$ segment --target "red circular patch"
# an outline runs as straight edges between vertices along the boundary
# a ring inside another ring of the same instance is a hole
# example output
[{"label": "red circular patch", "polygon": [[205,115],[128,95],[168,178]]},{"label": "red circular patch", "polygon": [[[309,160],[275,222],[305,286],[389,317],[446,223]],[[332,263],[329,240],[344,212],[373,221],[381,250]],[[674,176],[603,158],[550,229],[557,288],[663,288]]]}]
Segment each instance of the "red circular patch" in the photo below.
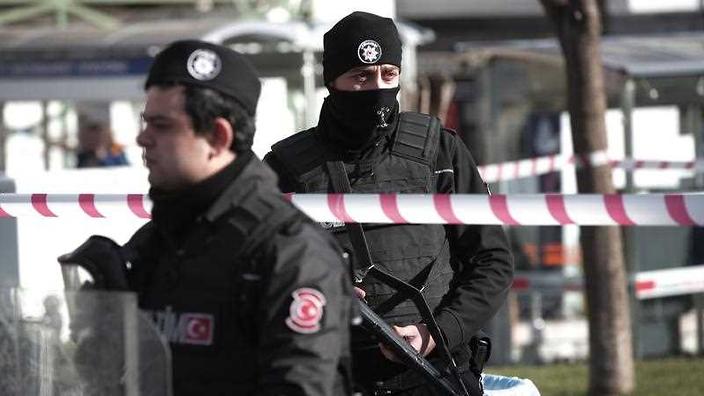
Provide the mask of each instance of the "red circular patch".
[{"label": "red circular patch", "polygon": [[317,332],[320,328],[320,321],[323,315],[323,308],[326,303],[324,295],[317,290],[310,288],[299,288],[292,293],[293,300],[289,309],[289,317],[285,320],[288,327],[297,332],[306,334]]}]

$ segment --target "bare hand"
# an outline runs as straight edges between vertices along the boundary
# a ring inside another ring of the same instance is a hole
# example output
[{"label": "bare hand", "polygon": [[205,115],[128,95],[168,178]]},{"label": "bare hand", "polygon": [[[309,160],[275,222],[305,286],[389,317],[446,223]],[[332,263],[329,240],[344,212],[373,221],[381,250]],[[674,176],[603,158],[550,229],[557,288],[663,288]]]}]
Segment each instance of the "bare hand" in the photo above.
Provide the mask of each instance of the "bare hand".
[{"label": "bare hand", "polygon": [[[401,327],[397,326],[393,327],[396,333],[403,338],[418,352],[423,356],[427,356],[435,348],[436,344],[433,338],[430,334],[425,324],[420,323]],[[388,359],[395,362],[401,362],[389,348],[382,344],[380,344],[382,354]]]},{"label": "bare hand", "polygon": [[365,295],[366,297],[366,292],[362,289],[358,287],[355,286],[354,288],[354,292],[356,296],[360,299],[364,299]]}]

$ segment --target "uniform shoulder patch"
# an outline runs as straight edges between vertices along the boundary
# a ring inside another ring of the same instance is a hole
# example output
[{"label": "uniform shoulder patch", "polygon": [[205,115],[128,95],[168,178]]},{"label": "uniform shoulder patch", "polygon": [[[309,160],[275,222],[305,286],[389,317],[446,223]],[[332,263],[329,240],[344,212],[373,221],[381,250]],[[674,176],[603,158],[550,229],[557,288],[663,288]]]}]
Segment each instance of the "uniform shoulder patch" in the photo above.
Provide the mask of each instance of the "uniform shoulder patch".
[{"label": "uniform shoulder patch", "polygon": [[303,334],[310,334],[318,332],[321,328],[320,323],[324,313],[323,308],[326,304],[325,296],[318,290],[311,288],[300,288],[295,290],[292,294],[293,299],[289,309],[289,315],[285,321],[286,325],[293,331]]}]

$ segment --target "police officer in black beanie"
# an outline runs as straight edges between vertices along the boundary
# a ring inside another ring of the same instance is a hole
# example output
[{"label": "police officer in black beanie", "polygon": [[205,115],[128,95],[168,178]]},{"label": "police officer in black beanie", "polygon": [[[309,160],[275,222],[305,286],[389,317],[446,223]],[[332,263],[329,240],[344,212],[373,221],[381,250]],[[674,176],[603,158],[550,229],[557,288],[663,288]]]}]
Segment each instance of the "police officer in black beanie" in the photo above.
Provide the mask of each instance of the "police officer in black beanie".
[{"label": "police officer in black beanie", "polygon": [[[488,193],[468,148],[453,131],[443,128],[438,119],[424,114],[399,111],[397,97],[401,70],[402,46],[394,21],[364,12],[354,12],[341,20],[324,35],[323,74],[329,94],[322,107],[318,125],[275,144],[264,159],[278,174],[281,191],[329,193],[334,192],[370,193]],[[481,395],[480,374],[489,351],[489,341],[479,333],[503,303],[512,281],[513,261],[504,232],[500,226],[454,225],[390,225],[366,224],[362,226],[324,223],[345,248],[355,253],[355,263],[360,270],[372,265],[415,286],[421,290],[434,315],[442,340],[434,339],[416,307],[402,295],[373,276],[365,276],[355,287],[356,294],[361,297],[419,352],[443,369],[440,343],[444,343],[452,353],[470,395]],[[400,364],[396,356],[363,331],[353,335],[353,375],[356,386],[367,395],[426,395],[435,394],[422,377]]]},{"label": "police officer in black beanie", "polygon": [[[275,175],[250,151],[260,84],[255,68],[240,54],[223,46],[195,40],[174,42],[156,56],[146,82],[147,101],[143,115],[144,126],[137,138],[149,175],[152,218],[118,253],[132,265],[122,267],[129,288],[137,293],[140,308],[147,310],[170,343],[173,361],[173,389],[175,395],[313,395],[328,396],[349,394],[349,329],[353,292],[341,253],[334,239],[288,202],[277,188]],[[80,258],[73,257],[66,260],[80,262]]]}]

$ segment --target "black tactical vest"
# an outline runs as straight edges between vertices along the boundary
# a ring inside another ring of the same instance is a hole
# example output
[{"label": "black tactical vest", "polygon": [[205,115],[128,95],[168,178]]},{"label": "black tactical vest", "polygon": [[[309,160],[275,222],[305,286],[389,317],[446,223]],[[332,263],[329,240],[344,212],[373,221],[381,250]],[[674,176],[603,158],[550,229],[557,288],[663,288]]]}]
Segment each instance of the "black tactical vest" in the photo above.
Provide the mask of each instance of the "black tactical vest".
[{"label": "black tactical vest", "polygon": [[[390,151],[366,162],[344,162],[351,184],[352,193],[434,193],[436,184],[435,165],[441,130],[439,119],[427,115],[416,113],[401,113]],[[391,274],[421,289],[431,309],[436,308],[448,290],[452,273],[449,248],[444,225],[405,225],[365,224],[364,228],[373,262]],[[295,192],[304,193],[335,193],[325,163],[338,160],[333,153],[317,135],[316,129],[312,128],[282,141],[272,147],[272,152],[287,168],[295,178],[298,186]],[[396,291],[374,279],[366,277],[360,286],[366,291],[366,299],[370,306],[390,323],[398,325],[416,323],[421,319],[418,311],[412,303],[396,293]],[[322,225],[333,232],[342,246],[349,251],[353,251],[344,223]]]},{"label": "black tactical vest", "polygon": [[248,186],[238,180],[238,185],[246,194],[242,200],[212,222],[199,222],[181,249],[172,249],[150,222],[126,245],[130,252],[137,252],[130,280],[131,286],[139,295],[140,308],[151,313],[154,321],[170,343],[172,352],[174,387],[179,395],[214,395],[249,394],[256,385],[257,341],[257,331],[254,320],[259,304],[259,292],[265,289],[262,284],[268,276],[257,265],[257,247],[279,228],[303,216],[273,191],[261,192],[256,184]]}]

